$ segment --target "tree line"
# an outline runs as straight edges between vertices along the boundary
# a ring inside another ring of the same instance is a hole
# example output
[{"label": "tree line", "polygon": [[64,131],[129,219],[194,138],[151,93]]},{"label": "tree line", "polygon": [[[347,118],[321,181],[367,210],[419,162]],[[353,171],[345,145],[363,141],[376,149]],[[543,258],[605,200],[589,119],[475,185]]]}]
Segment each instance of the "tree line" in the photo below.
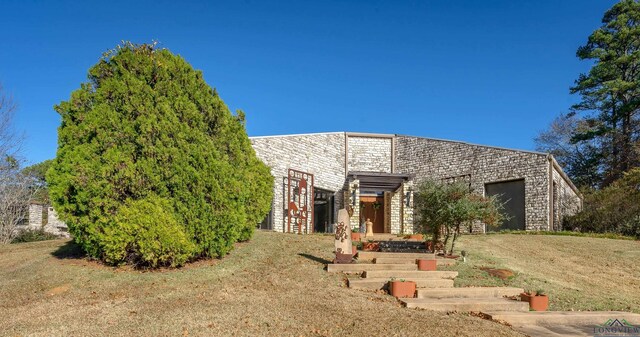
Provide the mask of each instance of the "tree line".
[{"label": "tree line", "polygon": [[640,4],[637,0],[622,0],[604,13],[601,26],[590,35],[585,45],[578,48],[577,57],[593,64],[588,73],[580,74],[569,91],[581,99],[565,113],[553,120],[548,129],[540,133],[536,140],[537,149],[554,155],[584,195],[584,209],[579,215],[566,219],[565,227],[586,231],[612,231],[640,237],[640,210],[636,205],[640,204],[639,186],[637,182],[640,176]]}]

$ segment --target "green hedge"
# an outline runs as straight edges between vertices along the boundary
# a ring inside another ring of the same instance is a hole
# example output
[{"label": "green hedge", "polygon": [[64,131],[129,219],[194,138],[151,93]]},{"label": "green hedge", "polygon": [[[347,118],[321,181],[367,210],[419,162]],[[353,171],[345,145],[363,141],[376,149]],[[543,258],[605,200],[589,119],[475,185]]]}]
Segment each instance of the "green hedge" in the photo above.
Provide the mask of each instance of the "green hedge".
[{"label": "green hedge", "polygon": [[41,229],[34,230],[30,229],[28,230],[22,230],[10,243],[21,243],[41,241],[58,239],[59,237],[51,233],[46,232]]}]

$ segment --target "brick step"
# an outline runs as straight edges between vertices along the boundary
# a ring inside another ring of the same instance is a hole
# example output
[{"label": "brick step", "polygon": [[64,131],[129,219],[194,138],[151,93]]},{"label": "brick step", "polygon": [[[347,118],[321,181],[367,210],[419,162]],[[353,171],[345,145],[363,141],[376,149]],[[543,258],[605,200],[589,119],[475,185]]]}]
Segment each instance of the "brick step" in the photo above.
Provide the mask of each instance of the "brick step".
[{"label": "brick step", "polygon": [[350,264],[327,264],[327,271],[330,272],[357,273],[362,273],[366,271],[391,271],[395,270],[400,271],[417,271],[417,264],[380,264],[358,263],[352,263]]},{"label": "brick step", "polygon": [[364,278],[385,278],[389,279],[393,278],[400,279],[411,279],[415,278],[430,279],[453,279],[458,276],[458,271],[418,271],[396,270],[369,270],[364,273]]},{"label": "brick step", "polygon": [[405,298],[399,300],[408,308],[416,308],[440,311],[475,312],[481,312],[497,310],[504,311],[517,311],[528,312],[530,305],[526,302],[511,300],[503,298],[451,298],[441,299],[419,298]]},{"label": "brick step", "polygon": [[[417,258],[393,257],[378,257],[373,260],[376,264],[412,264],[416,263]],[[454,265],[457,261],[453,259],[440,258],[436,258],[436,262],[438,266],[447,266]],[[419,257],[419,259],[430,259],[430,257]],[[363,261],[362,258],[359,257],[359,261]],[[429,255],[428,253],[424,255]]]},{"label": "brick step", "polygon": [[417,291],[417,298],[480,298],[487,297],[489,298],[494,297],[499,298],[507,296],[516,296],[523,292],[524,290],[520,288],[508,287],[456,287],[458,288],[444,289],[421,289]]},{"label": "brick step", "polygon": [[[389,278],[348,278],[349,288],[371,290],[388,290],[388,284],[390,280]],[[404,280],[416,282],[416,288],[449,288],[453,287],[453,280],[432,278],[428,279],[416,278],[413,278]]]},{"label": "brick step", "polygon": [[358,258],[360,261],[369,260],[373,260],[377,258],[399,258],[412,259],[423,258],[428,259],[435,258],[435,254],[431,253],[403,253],[385,252],[363,251],[358,251]]},{"label": "brick step", "polygon": [[520,313],[500,311],[482,311],[487,317],[494,320],[506,322],[514,326],[529,325],[562,325],[566,324],[577,325],[589,325],[593,326],[597,324],[603,324],[610,319],[625,319],[631,324],[636,325],[640,325],[640,314],[617,311],[549,311],[539,312],[533,311]]}]

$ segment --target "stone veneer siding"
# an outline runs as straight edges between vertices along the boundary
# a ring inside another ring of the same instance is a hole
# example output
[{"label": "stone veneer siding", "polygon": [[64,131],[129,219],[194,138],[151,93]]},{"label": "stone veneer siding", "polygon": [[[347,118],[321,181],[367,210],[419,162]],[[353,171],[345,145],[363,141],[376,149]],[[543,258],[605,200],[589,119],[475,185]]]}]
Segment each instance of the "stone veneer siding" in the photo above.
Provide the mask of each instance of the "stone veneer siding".
[{"label": "stone veneer siding", "polygon": [[43,214],[46,206],[39,204],[30,204],[29,207],[28,223],[28,227],[33,230],[41,229],[45,223],[44,220]]},{"label": "stone veneer siding", "polygon": [[[273,231],[285,231],[284,206],[286,202],[284,183],[289,168],[315,174],[315,187],[335,192],[334,218],[337,218],[337,210],[352,202],[351,190],[355,181],[347,181],[347,173],[355,171],[415,174],[415,181],[407,182],[398,191],[385,193],[385,232],[409,234],[418,230],[414,224],[413,198],[407,208],[403,194],[410,188],[416,189],[421,181],[428,179],[467,179],[476,193],[483,194],[486,183],[523,179],[525,183],[525,230],[548,230],[559,229],[562,218],[577,211],[581,206],[581,198],[549,154],[491,147],[458,142],[409,136],[339,133],[312,134],[259,137],[252,137],[251,142],[259,158],[270,167],[275,180],[273,208]],[[359,207],[355,207],[351,226],[357,229]],[[355,205],[359,205],[359,191],[356,190]],[[554,188],[550,181],[556,182]]]},{"label": "stone veneer siding", "polygon": [[[272,206],[273,218],[273,231],[285,231],[286,221],[284,210],[286,202],[286,192],[283,186],[290,168],[314,174],[315,187],[335,192],[334,218],[337,218],[337,211],[345,205],[343,201],[350,202],[350,194],[345,195],[344,191],[349,191],[352,184],[346,181],[347,172],[359,171],[391,173],[393,168],[393,137],[388,135],[379,136],[375,135],[360,135],[341,132],[333,133],[255,137],[251,138],[252,145],[258,157],[271,168],[271,173],[275,178],[274,198]],[[358,227],[359,207],[355,207],[351,222],[352,229]],[[356,191],[356,198],[355,205],[359,205],[359,191]]]},{"label": "stone veneer siding", "polygon": [[564,221],[566,217],[577,213],[582,207],[582,201],[578,194],[574,191],[575,187],[571,186],[563,176],[556,165],[553,165],[552,170],[552,175],[553,183],[552,192],[553,218],[551,226],[553,230],[563,230],[567,229],[571,230],[571,228],[564,228]]},{"label": "stone veneer siding", "polygon": [[426,179],[456,179],[454,178],[470,179],[472,189],[478,193],[484,194],[484,185],[488,183],[520,179],[525,179],[525,230],[549,230],[549,176],[550,164],[548,155],[538,153],[497,148],[452,141],[447,141],[407,136],[398,136],[396,140],[396,166],[399,173],[412,173],[416,175],[416,185]]},{"label": "stone veneer siding", "polygon": [[392,138],[381,138],[354,136],[348,136],[348,171],[379,172],[392,173]]},{"label": "stone veneer siding", "polygon": [[70,237],[66,223],[65,223],[59,219],[53,207],[40,204],[29,204],[29,217],[27,226],[20,229],[39,230],[66,238]]},{"label": "stone veneer siding", "polygon": [[[256,137],[250,138],[257,155],[265,164],[271,168],[271,174],[275,177],[274,198],[272,206],[273,218],[273,231],[285,231],[286,221],[284,211],[284,205],[286,205],[286,191],[284,187],[289,168],[314,174],[315,187],[337,192],[342,190],[345,183],[345,133],[325,133],[319,134],[281,136]],[[337,219],[337,210],[343,206],[343,193],[335,193],[334,218]]]}]

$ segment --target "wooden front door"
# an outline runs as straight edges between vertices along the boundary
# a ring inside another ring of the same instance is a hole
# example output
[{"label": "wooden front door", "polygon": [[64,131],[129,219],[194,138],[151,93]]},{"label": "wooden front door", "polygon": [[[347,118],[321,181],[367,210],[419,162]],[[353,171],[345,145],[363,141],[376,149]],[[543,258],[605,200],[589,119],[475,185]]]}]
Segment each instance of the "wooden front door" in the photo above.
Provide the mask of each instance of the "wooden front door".
[{"label": "wooden front door", "polygon": [[384,197],[368,196],[361,196],[360,200],[362,204],[361,211],[361,219],[365,221],[368,219],[373,223],[373,233],[384,233]]}]

